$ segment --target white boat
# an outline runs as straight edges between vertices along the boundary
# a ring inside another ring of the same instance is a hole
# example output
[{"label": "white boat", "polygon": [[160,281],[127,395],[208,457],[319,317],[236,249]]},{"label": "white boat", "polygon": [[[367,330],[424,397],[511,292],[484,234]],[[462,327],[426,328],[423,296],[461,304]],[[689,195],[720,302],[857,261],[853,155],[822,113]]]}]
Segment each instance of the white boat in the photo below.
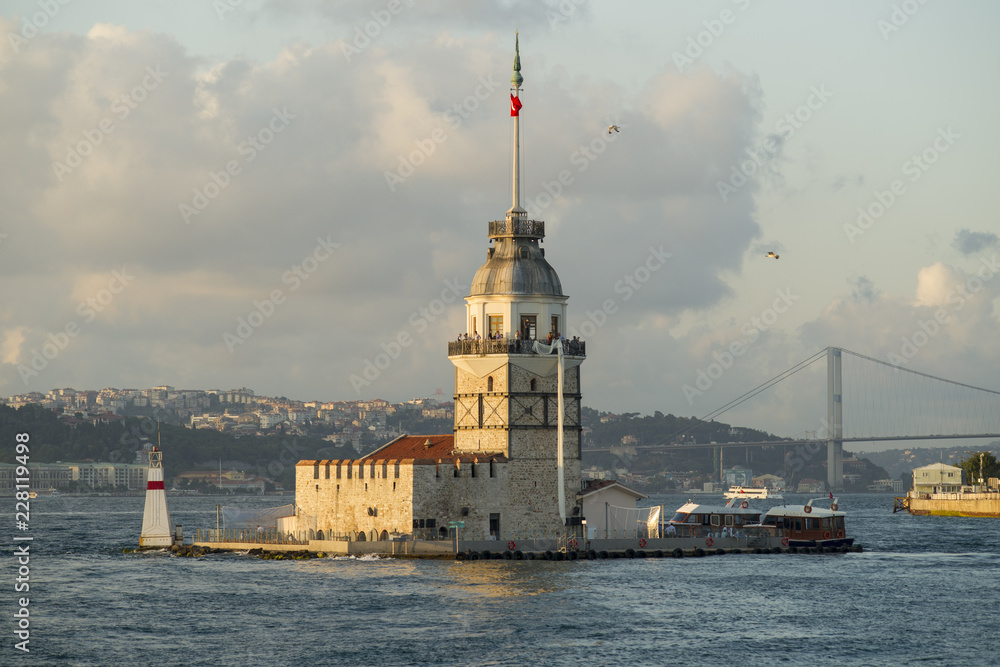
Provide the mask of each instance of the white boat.
[{"label": "white boat", "polygon": [[780,492],[773,491],[767,488],[745,488],[740,486],[736,486],[727,491],[723,494],[725,498],[730,499],[737,498],[760,499],[782,499],[783,497]]},{"label": "white boat", "polygon": [[733,498],[724,507],[690,502],[677,509],[673,518],[663,524],[665,537],[698,537],[716,534],[724,530],[732,536],[742,532],[746,526],[760,525],[762,510],[750,508],[747,501]]}]

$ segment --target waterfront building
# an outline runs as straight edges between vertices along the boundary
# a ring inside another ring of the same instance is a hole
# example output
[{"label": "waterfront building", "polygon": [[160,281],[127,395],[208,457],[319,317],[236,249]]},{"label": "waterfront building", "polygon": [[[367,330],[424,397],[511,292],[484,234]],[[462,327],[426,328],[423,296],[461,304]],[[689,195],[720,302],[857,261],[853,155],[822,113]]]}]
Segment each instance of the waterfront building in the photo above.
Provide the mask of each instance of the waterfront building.
[{"label": "waterfront building", "polygon": [[[114,489],[118,491],[140,491],[146,489],[148,466],[139,464],[86,462],[80,463],[36,463],[32,462],[27,465],[32,490],[43,492],[52,489],[66,491],[74,481],[91,489]],[[0,463],[0,494],[7,495],[14,492],[16,464]]]},{"label": "waterfront building", "polygon": [[503,220],[489,222],[487,259],[474,276],[466,302],[467,338],[448,342],[448,358],[455,367],[454,425],[452,434],[429,436],[402,436],[359,460],[300,460],[296,472],[297,525],[331,538],[382,539],[402,534],[425,538],[447,536],[449,523],[464,524],[464,535],[500,539],[511,536],[577,534],[583,518],[579,497],[581,473],[580,366],[586,356],[584,342],[564,340],[568,298],[541,245],[545,235],[545,222],[530,219],[520,200],[520,59],[516,47],[511,98],[513,132],[512,203]]},{"label": "waterfront building", "polygon": [[935,463],[929,465],[913,469],[913,491],[917,493],[957,493],[961,491],[963,476],[962,468],[941,463]]}]

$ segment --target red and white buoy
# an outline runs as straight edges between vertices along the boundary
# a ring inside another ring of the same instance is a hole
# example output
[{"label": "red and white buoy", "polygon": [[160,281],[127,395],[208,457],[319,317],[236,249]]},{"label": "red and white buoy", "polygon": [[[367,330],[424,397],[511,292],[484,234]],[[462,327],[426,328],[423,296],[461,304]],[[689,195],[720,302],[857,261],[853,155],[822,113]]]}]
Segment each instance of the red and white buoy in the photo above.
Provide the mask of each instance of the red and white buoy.
[{"label": "red and white buoy", "polygon": [[173,545],[174,541],[171,531],[171,524],[166,502],[162,461],[162,453],[158,447],[154,447],[149,453],[149,467],[147,475],[147,487],[142,527],[140,539],[140,547],[169,547]]}]

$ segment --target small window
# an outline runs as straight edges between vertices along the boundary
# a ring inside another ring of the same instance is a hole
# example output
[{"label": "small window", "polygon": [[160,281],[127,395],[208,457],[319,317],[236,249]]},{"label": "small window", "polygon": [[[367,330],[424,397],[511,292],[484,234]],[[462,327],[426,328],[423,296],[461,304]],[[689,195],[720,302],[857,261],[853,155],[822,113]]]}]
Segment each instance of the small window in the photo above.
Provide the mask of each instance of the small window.
[{"label": "small window", "polygon": [[316,462],[314,465],[314,479],[320,479],[319,468],[320,468],[319,463],[320,462]]},{"label": "small window", "polygon": [[325,479],[330,479],[330,464],[328,461],[325,465]]},{"label": "small window", "polygon": [[519,249],[519,257],[522,259],[529,259],[529,251],[527,246],[522,245]]},{"label": "small window", "polygon": [[369,475],[371,479],[375,479],[376,477],[376,465],[374,461],[372,461],[370,469],[370,475]]},{"label": "small window", "polygon": [[559,331],[559,316],[551,316],[551,332],[556,335]]},{"label": "small window", "polygon": [[383,462],[382,467],[382,478],[384,479],[388,478],[388,466],[387,462]]},{"label": "small window", "polygon": [[721,522],[720,523],[720,519],[719,515],[713,515],[710,515],[710,522],[712,526],[719,526]]},{"label": "small window", "polygon": [[[537,381],[534,377],[530,381],[530,391],[532,391],[533,392],[537,390]],[[531,414],[530,410],[530,406],[527,411],[529,415],[530,414]]]},{"label": "small window", "polygon": [[725,515],[725,525],[728,526],[733,526],[734,524],[734,516],[732,515]]},{"label": "small window", "polygon": [[347,479],[352,479],[353,471],[353,466],[351,463],[347,463],[346,467],[347,471]]},{"label": "small window", "polygon": [[495,464],[494,460],[491,459],[489,462],[489,477],[491,478],[495,477]]},{"label": "small window", "polygon": [[489,375],[487,382],[487,391],[489,392],[493,392],[493,384],[494,386],[493,377]]},{"label": "small window", "polygon": [[476,478],[477,476],[477,465],[474,461],[470,466],[471,473],[471,477]]},{"label": "small window", "polygon": [[341,479],[341,474],[342,476],[341,469],[341,464],[339,461],[336,465],[336,479]]},{"label": "small window", "polygon": [[453,477],[457,478],[460,476],[459,473],[460,468],[457,464],[453,469]]},{"label": "small window", "polygon": [[429,528],[435,528],[436,526],[436,519],[431,518],[433,519],[427,519],[426,522],[426,527]]},{"label": "small window", "polygon": [[364,465],[363,463],[359,463],[358,468],[358,479],[364,479]]},{"label": "small window", "polygon": [[400,476],[400,465],[398,461],[394,464],[395,471],[394,469],[394,475],[397,480]]}]

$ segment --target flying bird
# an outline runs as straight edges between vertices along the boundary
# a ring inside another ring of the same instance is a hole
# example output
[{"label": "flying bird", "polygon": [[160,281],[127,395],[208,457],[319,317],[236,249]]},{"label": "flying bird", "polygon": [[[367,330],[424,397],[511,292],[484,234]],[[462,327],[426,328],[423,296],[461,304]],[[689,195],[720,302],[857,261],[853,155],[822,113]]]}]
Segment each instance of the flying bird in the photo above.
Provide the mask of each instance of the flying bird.
[{"label": "flying bird", "polygon": [[615,133],[620,132],[620,130],[619,126],[613,124],[608,126],[608,134],[612,134],[612,131],[617,132]]},{"label": "flying bird", "polygon": [[769,251],[766,256],[766,258],[770,258],[779,259],[779,255],[775,254],[773,251]]}]

